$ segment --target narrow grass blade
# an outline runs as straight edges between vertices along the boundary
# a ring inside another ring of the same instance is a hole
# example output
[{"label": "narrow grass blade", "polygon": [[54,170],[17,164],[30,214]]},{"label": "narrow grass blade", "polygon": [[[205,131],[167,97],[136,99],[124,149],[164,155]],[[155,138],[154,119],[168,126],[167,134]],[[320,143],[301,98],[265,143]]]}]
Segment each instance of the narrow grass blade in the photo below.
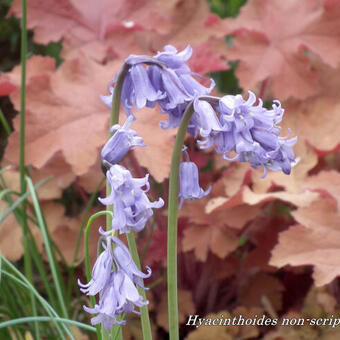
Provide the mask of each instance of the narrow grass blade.
[{"label": "narrow grass blade", "polygon": [[[0,218],[0,226],[2,222],[24,201],[25,201],[30,194],[30,192],[27,192],[21,196],[18,200],[14,202],[11,206]],[[51,178],[46,178],[38,183],[37,185],[33,187],[35,191],[37,189],[46,183]]]},{"label": "narrow grass blade", "polygon": [[47,255],[55,287],[57,295],[58,300],[61,307],[62,313],[65,318],[69,317],[68,316],[67,310],[65,305],[61,287],[61,283],[60,283],[57,271],[57,263],[54,256],[53,256],[51,244],[47,229],[44,220],[39,202],[32,182],[30,178],[26,176],[26,179],[29,191],[31,193],[33,204],[40,229],[41,229],[42,234]]},{"label": "narrow grass blade", "polygon": [[[17,276],[17,277],[5,270],[1,272],[10,278],[14,281],[30,290],[35,295],[37,299],[42,305],[48,314],[52,319],[52,323],[55,318],[60,318],[59,316],[52,307],[38,292],[24,275],[9,261],[1,255],[0,256],[3,261]],[[69,329],[65,325],[61,325],[64,330],[69,336],[73,340],[74,338]],[[57,329],[62,338],[65,339],[64,335],[58,323],[55,323]]]},{"label": "narrow grass blade", "polygon": [[0,110],[0,121],[8,137],[9,135],[10,137],[11,131],[10,127],[1,109]]},{"label": "narrow grass blade", "polygon": [[53,318],[45,316],[39,316],[35,317],[26,317],[14,319],[7,321],[1,322],[0,324],[0,328],[10,327],[11,326],[19,324],[34,322],[55,322],[72,325],[93,332],[97,331],[96,330],[95,328],[86,324],[76,321],[63,318]]}]

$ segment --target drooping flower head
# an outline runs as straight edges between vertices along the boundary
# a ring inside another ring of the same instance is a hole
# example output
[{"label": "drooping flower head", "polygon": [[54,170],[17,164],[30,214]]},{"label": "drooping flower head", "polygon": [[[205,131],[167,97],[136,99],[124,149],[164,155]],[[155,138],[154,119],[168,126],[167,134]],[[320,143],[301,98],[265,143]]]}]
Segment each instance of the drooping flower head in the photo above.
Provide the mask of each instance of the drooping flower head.
[{"label": "drooping flower head", "polygon": [[[179,194],[180,200],[179,207],[180,210],[185,199],[198,199],[203,197],[209,194],[211,190],[211,185],[205,192],[199,185],[199,176],[198,169],[195,163],[188,160],[180,163],[179,174],[180,187]],[[184,148],[185,154],[186,152]]]},{"label": "drooping flower head", "polygon": [[[186,62],[192,56],[192,49],[188,45],[183,51],[179,52],[171,45],[166,45],[163,52],[158,52],[154,57],[131,55],[124,62],[130,66],[123,83],[121,99],[122,105],[126,114],[133,116],[132,109],[134,106],[138,109],[145,107],[154,107],[158,103],[161,108],[161,112],[169,114],[169,122],[161,124],[163,128],[170,128],[178,126],[186,105],[188,103],[197,96],[210,93],[215,84],[212,79],[209,88],[204,87],[194,78],[192,73]],[[114,88],[110,87],[111,95],[101,97],[104,102],[110,107],[111,105]],[[111,82],[114,83],[116,79]]]},{"label": "drooping flower head", "polygon": [[139,314],[134,308],[133,306],[142,307],[148,304],[148,301],[143,301],[143,297],[138,292],[137,288],[127,274],[119,269],[111,273],[110,279],[103,290],[98,304],[91,308],[84,306],[85,311],[91,314],[98,314],[97,316],[91,319],[91,324],[95,325],[99,323],[103,323],[106,330],[110,330],[114,324],[125,324],[126,320],[118,321],[116,318],[117,315],[121,315],[124,313],[129,313],[133,312]]},{"label": "drooping flower head", "polygon": [[143,178],[133,178],[129,170],[117,164],[110,167],[106,174],[107,179],[111,189],[110,195],[105,198],[99,198],[100,202],[105,205],[113,205],[114,215],[112,222],[112,230],[118,230],[122,233],[130,232],[131,229],[138,232],[144,228],[147,221],[153,214],[152,208],[160,208],[164,205],[164,201],[160,197],[158,201],[150,202],[146,194],[150,187],[148,180],[149,175],[148,174]]},{"label": "drooping flower head", "polygon": [[[146,58],[136,59],[136,64],[130,67],[124,81],[122,88],[121,100],[122,106],[127,116],[131,116],[134,117],[132,110],[133,107],[140,109],[144,107],[154,107],[157,100],[164,98],[165,94],[155,90],[148,76],[146,68],[142,64]],[[112,99],[114,91],[114,87],[112,86],[116,81],[116,76],[109,85],[110,96],[101,96],[102,101],[109,107],[111,108],[112,104]]]},{"label": "drooping flower head", "polygon": [[132,115],[126,119],[125,123],[121,126],[118,124],[112,126],[110,132],[112,133],[116,131],[113,136],[109,139],[103,148],[101,152],[101,159],[106,161],[113,165],[117,163],[122,160],[127,153],[132,147],[139,146],[145,146],[142,138],[138,136],[137,132],[129,128],[133,120]]},{"label": "drooping flower head", "polygon": [[[100,292],[99,303],[92,308],[84,306],[84,310],[91,314],[99,314],[91,319],[91,324],[95,325],[99,323],[103,323],[105,329],[110,330],[114,324],[125,324],[125,321],[119,321],[116,317],[125,313],[133,312],[139,314],[141,314],[135,310],[135,306],[141,307],[149,303],[147,300],[143,301],[143,297],[139,293],[136,287],[138,284],[141,288],[146,289],[142,283],[142,279],[150,277],[151,273],[151,269],[147,266],[147,274],[145,274],[138,269],[131,256],[127,247],[117,238],[109,235],[106,239],[105,251],[98,257],[92,272],[92,277],[89,283],[85,285],[78,283],[81,287],[81,291],[89,295],[93,296]],[[106,233],[101,232],[103,236]],[[112,243],[114,247],[112,250]]]},{"label": "drooping flower head", "polygon": [[109,280],[110,276],[113,266],[113,257],[111,243],[109,238],[106,246],[105,243],[103,246],[105,249],[99,256],[96,261],[92,270],[91,279],[87,284],[82,284],[79,279],[77,284],[81,287],[80,290],[87,295],[93,296],[101,292]]},{"label": "drooping flower head", "polygon": [[[238,160],[242,162],[249,162],[254,169],[264,166],[264,177],[268,169],[275,170],[281,170],[288,175],[295,160],[294,153],[291,148],[297,142],[297,137],[288,140],[289,136],[285,137],[280,137],[280,127],[276,125],[281,122],[284,112],[279,101],[274,101],[271,110],[264,108],[261,100],[259,98],[259,104],[254,106],[256,99],[255,95],[249,91],[249,97],[247,101],[243,99],[241,95],[229,95],[222,97],[219,101],[218,105],[214,105],[215,110],[219,116],[219,124],[210,125],[209,128],[201,129],[201,135],[206,139],[199,142],[201,148],[207,148],[213,146],[218,153],[224,154],[223,157],[230,161]],[[204,116],[207,112],[211,113],[212,108],[203,110],[202,104],[196,105],[195,109],[200,116]],[[229,157],[229,153],[233,151],[236,155],[232,158]]]}]

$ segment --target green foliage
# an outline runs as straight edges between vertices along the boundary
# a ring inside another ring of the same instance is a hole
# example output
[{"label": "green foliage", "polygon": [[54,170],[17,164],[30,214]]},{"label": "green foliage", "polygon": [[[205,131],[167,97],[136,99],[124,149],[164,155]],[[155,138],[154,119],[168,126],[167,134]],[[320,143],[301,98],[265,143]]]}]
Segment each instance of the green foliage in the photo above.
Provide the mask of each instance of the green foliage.
[{"label": "green foliage", "polygon": [[[12,0],[0,0],[0,43],[1,47],[0,52],[0,71],[5,72],[10,70],[20,62],[20,21],[14,16],[9,17],[7,16]],[[28,56],[36,54],[53,57],[56,61],[57,65],[61,64],[62,60],[60,54],[62,46],[62,42],[52,42],[46,45],[37,44],[33,40],[33,32],[29,30],[28,35],[28,47],[27,45]]]},{"label": "green foliage", "polygon": [[208,0],[208,2],[210,6],[212,12],[218,15],[222,18],[231,17],[236,17],[238,14],[240,9],[246,2],[246,0]]},{"label": "green foliage", "polygon": [[237,62],[230,62],[230,68],[229,70],[211,73],[210,75],[215,81],[218,88],[220,92],[228,94],[237,94],[241,92],[242,91],[238,84],[238,81],[235,75],[235,71],[237,66]]}]

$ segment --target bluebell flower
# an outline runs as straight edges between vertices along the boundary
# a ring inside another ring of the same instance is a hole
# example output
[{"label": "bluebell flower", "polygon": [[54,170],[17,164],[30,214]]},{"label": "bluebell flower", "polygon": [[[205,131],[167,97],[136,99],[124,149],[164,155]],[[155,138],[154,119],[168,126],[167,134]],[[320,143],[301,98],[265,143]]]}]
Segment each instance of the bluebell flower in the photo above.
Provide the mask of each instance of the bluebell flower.
[{"label": "bluebell flower", "polygon": [[116,131],[113,136],[109,139],[103,148],[101,152],[101,159],[106,161],[111,164],[115,164],[122,160],[127,153],[132,147],[139,146],[145,146],[142,138],[138,136],[137,132],[129,128],[133,120],[132,115],[126,119],[126,120],[122,127],[118,124],[112,126],[110,130],[112,134],[115,130]]},{"label": "bluebell flower", "polygon": [[113,251],[115,259],[117,266],[121,268],[130,278],[135,284],[144,289],[146,289],[142,283],[142,279],[149,278],[151,275],[151,270],[147,265],[146,267],[147,273],[145,274],[138,269],[132,258],[128,249],[124,244],[124,243],[117,238],[116,237],[112,237],[116,245]]},{"label": "bluebell flower", "polygon": [[209,136],[211,132],[218,132],[223,131],[223,127],[217,116],[215,111],[209,103],[203,100],[196,98],[194,101],[194,118],[196,121],[196,126],[199,130],[201,137],[205,137]]},{"label": "bluebell flower", "polygon": [[99,323],[103,323],[106,330],[110,330],[114,324],[125,324],[126,320],[118,321],[115,316],[125,313],[129,313],[133,312],[137,314],[141,314],[133,308],[135,307],[133,306],[142,307],[148,304],[148,301],[143,301],[143,297],[139,293],[131,278],[122,270],[119,269],[111,273],[110,278],[103,290],[98,304],[91,308],[84,306],[84,310],[91,314],[98,314],[97,316],[91,319],[91,324],[95,325]]},{"label": "bluebell flower", "polygon": [[95,263],[92,272],[91,276],[91,280],[86,284],[82,284],[79,279],[77,284],[81,287],[80,290],[87,295],[93,296],[100,292],[104,287],[108,281],[112,270],[113,262],[113,255],[110,241],[109,246],[105,246],[105,250],[100,254]]},{"label": "bluebell flower", "polygon": [[158,103],[161,107],[161,112],[169,114],[168,124],[164,123],[160,126],[165,129],[169,128],[178,127],[186,107],[188,103],[198,96],[208,95],[216,85],[212,79],[209,87],[206,87],[201,84],[192,76],[196,75],[193,73],[185,62],[190,59],[192,53],[192,49],[189,45],[182,51],[178,53],[176,49],[170,45],[166,45],[163,52],[159,52],[154,58],[166,65],[166,67],[161,68],[154,65],[150,66],[148,70],[151,81],[154,87],[167,94],[164,98],[158,101]]},{"label": "bluebell flower", "polygon": [[147,221],[153,214],[153,208],[160,208],[164,205],[164,201],[161,198],[157,201],[151,203],[146,194],[150,187],[148,180],[149,175],[148,174],[143,178],[133,178],[130,171],[119,165],[112,165],[105,175],[111,188],[111,193],[105,198],[99,198],[100,202],[105,205],[113,205],[114,215],[112,222],[112,229],[117,230],[121,233],[128,233],[131,229],[138,232],[144,228]]},{"label": "bluebell flower", "polygon": [[[132,66],[125,77],[124,82],[122,87],[121,100],[122,106],[127,116],[131,116],[134,117],[132,110],[133,107],[140,109],[144,107],[154,107],[157,100],[164,98],[165,94],[158,91],[152,85],[148,76],[146,68],[142,64],[143,61],[139,61],[141,62]],[[102,101],[111,109],[112,103],[112,99],[114,91],[114,87],[109,86],[110,95],[106,96],[101,96]],[[113,85],[116,79],[115,79],[110,83]]]},{"label": "bluebell flower", "polygon": [[190,199],[201,198],[209,194],[211,190],[211,185],[205,192],[199,185],[199,178],[198,169],[195,163],[189,161],[185,161],[180,163],[179,175],[180,185],[179,197],[180,197],[179,209],[181,209],[183,203],[185,199]]},{"label": "bluebell flower", "polygon": [[[91,324],[95,325],[99,323],[103,323],[105,329],[110,330],[114,324],[125,324],[125,321],[119,321],[116,317],[124,313],[133,313],[141,314],[133,308],[145,306],[148,302],[139,294],[136,284],[145,289],[142,283],[142,278],[148,278],[151,274],[151,269],[147,267],[147,275],[139,271],[131,256],[127,247],[117,238],[113,236],[109,236],[105,238],[107,243],[104,251],[97,260],[92,273],[92,278],[86,286],[78,282],[81,287],[86,287],[86,290],[81,289],[81,291],[93,296],[100,292],[99,303],[92,308],[84,306],[84,310],[92,314],[99,314],[91,319]],[[112,251],[112,242],[115,248]],[[101,231],[104,236],[106,234]]]},{"label": "bluebell flower", "polygon": [[[264,166],[264,172],[263,177],[267,174],[267,169],[283,171],[285,174],[289,174],[294,163],[295,159],[293,150],[291,148],[297,141],[296,137],[288,140],[288,137],[280,137],[280,128],[277,124],[281,122],[284,112],[279,101],[274,101],[271,110],[264,108],[261,100],[259,98],[259,104],[254,106],[256,99],[255,95],[249,91],[249,97],[247,101],[240,95],[228,95],[223,97],[219,100],[219,104],[214,106],[220,125],[203,127],[200,131],[205,140],[198,142],[201,148],[215,147],[216,152],[223,154],[224,158],[230,161],[238,160],[242,162],[249,162],[254,169]],[[212,105],[210,108],[205,110],[206,114],[211,116]],[[228,157],[230,152],[234,152],[235,156],[232,158]],[[199,114],[204,115],[203,109]]]},{"label": "bluebell flower", "polygon": [[[121,100],[124,111],[128,116],[133,115],[132,108],[153,107],[158,103],[161,108],[161,112],[169,114],[169,123],[162,124],[163,128],[177,127],[184,112],[183,108],[193,99],[197,96],[209,94],[215,85],[214,81],[211,78],[211,84],[208,88],[202,85],[193,77],[194,75],[191,71],[186,62],[192,56],[192,48],[189,46],[179,53],[172,45],[166,45],[163,52],[158,52],[154,57],[131,55],[125,61],[130,67],[125,77],[122,89]],[[111,107],[114,89],[112,86],[109,88],[111,95],[101,97],[104,103]],[[178,111],[178,105],[182,107]],[[111,82],[114,84],[116,79]]]}]

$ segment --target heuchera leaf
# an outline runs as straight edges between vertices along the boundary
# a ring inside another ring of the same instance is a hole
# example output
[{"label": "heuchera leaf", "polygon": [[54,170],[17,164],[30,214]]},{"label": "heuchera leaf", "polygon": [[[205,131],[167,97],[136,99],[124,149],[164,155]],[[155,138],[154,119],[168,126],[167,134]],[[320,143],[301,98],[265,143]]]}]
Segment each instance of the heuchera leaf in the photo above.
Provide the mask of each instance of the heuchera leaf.
[{"label": "heuchera leaf", "polygon": [[[157,1],[137,0],[139,1],[126,0],[115,1],[114,6],[111,0],[100,0],[95,2],[63,0],[59,1],[47,0],[33,0],[28,2],[28,27],[34,30],[34,38],[36,42],[43,44],[63,39],[63,46],[62,57],[68,58],[81,50],[88,56],[102,62],[109,50],[116,55],[121,55],[126,56],[126,50],[132,43],[135,54],[138,47],[134,31],[156,31],[163,34],[167,31],[168,19],[161,13]],[[9,14],[21,16],[21,1],[14,1]]]},{"label": "heuchera leaf", "polygon": [[[163,115],[158,112],[158,108],[153,109],[143,109],[136,112],[136,116],[137,120],[131,125],[132,129],[136,130],[143,139],[147,147],[143,148],[135,148],[133,152],[134,152],[139,163],[141,165],[147,168],[149,172],[153,175],[156,181],[160,182],[169,177],[172,151],[175,141],[177,130],[175,129],[164,130],[160,128],[159,123],[165,119],[164,115]],[[121,122],[126,119],[126,116],[122,114]]]},{"label": "heuchera leaf", "polygon": [[188,63],[192,71],[201,74],[229,69],[228,61],[226,57],[226,45],[223,39],[210,38],[209,41],[193,46],[194,51],[192,56]]},{"label": "heuchera leaf", "polygon": [[261,203],[259,202],[267,201],[275,199],[279,199],[292,204],[303,207],[308,206],[319,197],[318,193],[313,192],[307,190],[301,193],[291,193],[283,191],[265,193],[261,194],[253,192],[249,187],[245,187],[243,193],[243,198],[244,202],[251,205]]},{"label": "heuchera leaf", "polygon": [[[48,179],[46,183],[37,189],[40,199],[44,200],[55,199],[61,197],[63,189],[67,188],[75,179],[76,177],[69,164],[66,163],[60,152],[58,152],[49,160],[43,168],[37,169],[31,166],[30,172],[30,176],[35,184],[43,180]],[[12,169],[4,173],[3,176],[6,183],[10,188],[19,192],[20,180],[19,171],[17,170],[18,164],[10,163]],[[4,160],[1,166],[5,166],[7,162]]]},{"label": "heuchera leaf", "polygon": [[337,203],[337,207],[340,212],[340,173],[334,170],[330,171],[322,171],[316,175],[310,177],[306,180],[304,185],[306,188],[314,190],[319,192],[322,194],[329,194]]},{"label": "heuchera leaf", "polygon": [[[6,217],[6,219],[1,223],[0,234],[0,250],[2,255],[11,261],[17,261],[23,256],[24,250],[22,241],[23,235],[22,230],[22,226],[18,222],[14,214],[12,213]],[[39,228],[31,222],[29,220],[28,225],[34,238],[38,251],[42,251],[43,240],[41,232]],[[0,201],[0,209],[1,215],[7,211],[10,207],[3,201]]]},{"label": "heuchera leaf", "polygon": [[[0,250],[2,255],[11,261],[16,261],[20,259],[23,254],[22,235],[22,230],[20,226],[17,222],[14,215],[10,214],[3,222],[0,229]],[[6,212],[4,209],[6,205],[4,202],[0,202],[0,211]],[[14,239],[17,242],[13,242]]]},{"label": "heuchera leaf", "polygon": [[[190,227],[185,228],[182,244],[184,251],[194,250],[196,258],[201,261],[206,261],[209,250],[220,258],[224,258],[239,246],[239,240],[233,229],[239,230],[249,221],[260,213],[260,206],[251,207],[243,204],[226,208],[225,204],[219,206],[220,202],[215,200],[216,208],[210,204],[208,211],[204,210],[208,202],[216,198],[206,197],[193,202],[186,202],[181,211],[181,216],[185,216],[189,218]],[[215,193],[213,188],[212,196]]]},{"label": "heuchera leaf", "polygon": [[[87,1],[78,1],[64,0],[56,2],[50,1],[32,0],[28,5],[28,27],[34,30],[34,41],[43,44],[63,39],[63,47],[61,56],[66,59],[74,58],[80,51],[89,57],[101,62],[108,58],[115,57],[125,58],[130,54],[149,54],[161,49],[167,44],[173,44],[180,48],[190,44],[206,51],[200,58],[199,66],[204,73],[228,68],[226,61],[226,47],[223,40],[224,32],[220,28],[222,21],[215,15],[210,14],[208,6],[205,0],[189,0],[185,1],[175,0],[165,2],[140,0],[116,1],[114,6],[110,0],[101,0],[92,4]],[[14,1],[11,8],[9,15],[21,16],[21,1]],[[9,91],[8,84],[0,83],[0,93]],[[199,71],[194,68],[195,73]]]},{"label": "heuchera leaf", "polygon": [[209,42],[211,37],[222,38],[226,35],[222,28],[223,22],[215,15],[211,14],[207,2],[203,0],[190,0],[182,1],[180,0],[169,3],[174,5],[170,10],[168,9],[167,14],[171,23],[169,31],[167,34],[157,35],[153,33],[149,34],[145,37],[153,49],[158,49],[167,44],[172,44],[184,46],[188,44],[194,46]]},{"label": "heuchera leaf", "polygon": [[340,24],[338,19],[340,11],[340,3],[336,1],[304,0],[298,1],[290,0],[286,1],[276,0],[271,1],[261,0],[250,0],[242,9],[237,19],[230,22],[231,29],[236,35],[234,42],[235,46],[230,51],[229,59],[240,59],[240,64],[237,72],[242,88],[252,88],[261,81],[268,79],[275,97],[285,98],[293,97],[302,99],[317,93],[319,87],[318,80],[308,57],[304,52],[306,50],[312,52],[321,57],[323,61],[333,67],[338,66],[340,59],[340,52],[338,47],[340,42]]},{"label": "heuchera leaf", "polygon": [[294,218],[301,225],[296,225],[285,231],[280,234],[278,245],[273,250],[270,264],[278,267],[282,267],[289,264],[293,266],[310,265],[314,265],[314,272],[313,277],[317,286],[325,285],[333,280],[336,276],[340,275],[340,268],[338,259],[340,255],[340,215],[334,200],[324,198],[313,203],[310,207],[300,208],[293,213]]},{"label": "heuchera leaf", "polygon": [[[107,135],[109,114],[107,107],[100,101],[99,95],[106,92],[104,79],[109,79],[110,75],[118,68],[118,64],[102,66],[83,56],[76,59],[65,61],[57,71],[50,76],[40,77],[27,86],[26,153],[27,162],[38,168],[42,167],[60,150],[67,163],[71,165],[74,173],[78,175],[86,173],[88,169],[95,161],[99,146],[103,145]],[[9,144],[6,150],[6,158],[14,163],[18,158],[18,141],[19,117],[17,116],[14,121],[15,132],[9,137]],[[10,95],[16,109],[19,108],[20,97],[18,91]]]},{"label": "heuchera leaf", "polygon": [[340,143],[340,137],[337,128],[340,123],[340,116],[338,113],[340,109],[340,101],[337,99],[319,96],[315,98],[301,103],[295,103],[288,106],[287,110],[290,114],[285,117],[284,126],[290,126],[299,139],[299,143],[306,142],[310,144],[314,149],[323,153],[333,152]]},{"label": "heuchera leaf", "polygon": [[[52,58],[35,55],[27,60],[26,84],[29,85],[34,82],[36,78],[42,77],[50,75],[55,71],[55,60]],[[7,96],[11,94],[16,90],[20,89],[21,75],[21,67],[16,65],[11,72],[7,73],[0,74],[0,96]]]}]

